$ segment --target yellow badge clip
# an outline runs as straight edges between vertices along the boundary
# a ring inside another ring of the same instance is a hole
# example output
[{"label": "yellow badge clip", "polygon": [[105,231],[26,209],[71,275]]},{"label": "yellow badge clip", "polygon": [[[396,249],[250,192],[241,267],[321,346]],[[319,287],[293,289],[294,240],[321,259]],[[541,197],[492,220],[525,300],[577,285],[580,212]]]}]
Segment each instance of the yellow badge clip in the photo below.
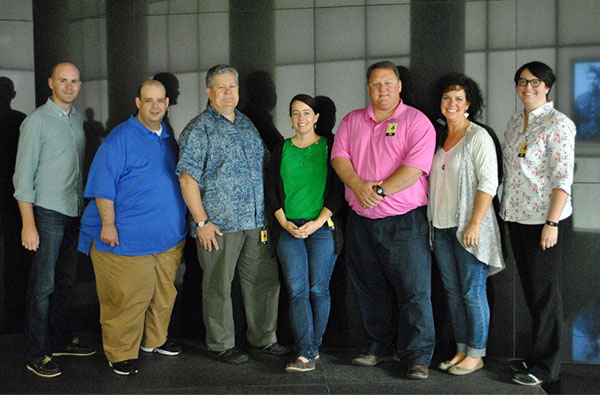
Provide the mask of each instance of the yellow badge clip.
[{"label": "yellow badge clip", "polygon": [[395,136],[397,128],[397,123],[395,122],[391,123],[390,123],[387,125],[386,136]]},{"label": "yellow badge clip", "polygon": [[260,232],[260,241],[262,245],[266,245],[268,242],[268,233],[266,228],[262,228]]},{"label": "yellow badge clip", "polygon": [[526,142],[525,142],[520,145],[520,146],[518,154],[518,157],[521,158],[525,157],[528,149],[528,145],[530,145]]},{"label": "yellow badge clip", "polygon": [[330,218],[328,218],[327,221],[328,226],[330,230],[334,230],[335,228],[335,226],[333,220]]}]

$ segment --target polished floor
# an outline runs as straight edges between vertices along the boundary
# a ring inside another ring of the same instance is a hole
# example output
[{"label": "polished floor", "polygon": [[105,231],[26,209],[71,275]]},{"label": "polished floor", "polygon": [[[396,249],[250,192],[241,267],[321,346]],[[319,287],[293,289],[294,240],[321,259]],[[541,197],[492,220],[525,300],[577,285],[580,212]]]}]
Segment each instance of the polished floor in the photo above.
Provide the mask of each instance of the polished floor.
[{"label": "polished floor", "polygon": [[[484,369],[467,376],[455,377],[433,368],[427,381],[414,381],[406,379],[404,370],[397,362],[387,362],[374,367],[356,367],[349,363],[353,350],[323,350],[315,372],[292,374],[283,372],[287,359],[253,355],[246,364],[230,365],[213,359],[201,344],[189,340],[183,341],[184,351],[180,356],[170,357],[154,354],[140,356],[139,374],[130,377],[118,376],[109,368],[104,354],[100,351],[92,357],[60,357],[56,359],[64,374],[54,379],[40,378],[26,370],[22,354],[22,334],[0,336],[0,393],[206,393],[229,394],[284,393],[336,394],[351,393],[399,393],[406,394],[429,393],[513,394],[574,393],[596,393],[600,391],[599,367],[594,365],[566,365],[561,381],[548,387],[525,387],[510,383],[511,372],[504,360],[488,358]],[[84,340],[101,347],[97,335],[84,334]]]}]

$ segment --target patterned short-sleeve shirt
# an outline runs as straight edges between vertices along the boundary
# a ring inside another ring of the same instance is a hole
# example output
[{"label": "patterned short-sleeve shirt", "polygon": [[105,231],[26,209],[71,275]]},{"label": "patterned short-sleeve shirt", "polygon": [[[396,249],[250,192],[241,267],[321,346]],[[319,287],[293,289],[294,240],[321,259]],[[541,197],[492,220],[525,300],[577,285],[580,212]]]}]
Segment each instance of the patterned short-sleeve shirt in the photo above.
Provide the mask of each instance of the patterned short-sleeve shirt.
[{"label": "patterned short-sleeve shirt", "polygon": [[[233,232],[258,228],[264,225],[263,166],[267,152],[258,132],[250,120],[235,109],[235,122],[231,122],[209,105],[206,110],[189,122],[179,137],[180,156],[176,171],[178,176],[185,172],[192,176],[198,183],[204,208],[210,220],[223,232]],[[190,231],[195,238],[195,227],[190,225]]]},{"label": "patterned short-sleeve shirt", "polygon": [[512,116],[505,133],[505,146],[503,151],[504,175],[501,214],[504,220],[529,224],[544,224],[549,210],[553,189],[563,189],[569,196],[561,216],[561,220],[572,214],[571,196],[574,168],[574,149],[576,129],[575,124],[564,114],[554,109],[551,101],[529,113],[527,130],[523,133],[525,118],[523,111]]}]

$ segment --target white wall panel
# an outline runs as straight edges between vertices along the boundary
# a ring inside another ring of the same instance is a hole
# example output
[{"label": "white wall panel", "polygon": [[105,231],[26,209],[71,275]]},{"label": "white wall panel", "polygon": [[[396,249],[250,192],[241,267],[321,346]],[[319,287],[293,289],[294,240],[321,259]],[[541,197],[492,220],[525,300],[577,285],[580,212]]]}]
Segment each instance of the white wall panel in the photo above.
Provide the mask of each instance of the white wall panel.
[{"label": "white wall panel", "polygon": [[487,86],[487,77],[486,56],[485,52],[478,52],[474,53],[465,53],[465,74],[477,83],[484,97],[484,107],[481,116],[480,121],[487,122],[488,101]]},{"label": "white wall panel", "polygon": [[[200,73],[182,73],[176,75],[180,85],[180,95],[177,101],[177,105],[168,107],[169,119],[173,127],[175,135],[178,138],[183,129],[190,120],[202,112],[205,108],[207,101],[204,89],[199,89],[200,85],[204,86],[204,74],[202,77],[202,81],[200,81]],[[201,97],[204,97],[204,103],[201,107]]]},{"label": "white wall panel", "polygon": [[229,63],[229,17],[227,13],[214,13],[210,14],[198,14],[198,30],[197,41],[199,49],[199,70],[207,70],[214,65],[222,63],[226,64]]},{"label": "white wall panel", "polygon": [[275,11],[275,42],[276,64],[310,63],[314,62],[314,52],[315,48],[314,31],[314,13],[312,9],[297,9],[293,10],[281,10]]},{"label": "white wall panel", "polygon": [[315,69],[312,63],[309,65],[299,65],[277,66],[273,77],[275,83],[278,100],[277,105],[274,111],[274,122],[281,134],[285,137],[291,137],[293,134],[289,117],[289,102],[296,94],[303,93],[315,96],[314,85],[315,87]]},{"label": "white wall panel", "polygon": [[341,120],[346,114],[355,109],[364,107],[367,103],[366,86],[366,79],[365,75],[367,67],[364,60],[358,60],[354,61],[345,61],[321,63],[316,64],[315,76],[316,90],[316,95],[322,95],[330,97],[335,103],[337,110],[335,131]]},{"label": "white wall panel", "polygon": [[465,4],[465,49],[468,51],[485,50],[486,46],[487,33],[486,2],[484,1],[470,1]]},{"label": "white wall panel", "polygon": [[32,1],[14,0],[2,0],[0,3],[0,19],[12,20],[27,21],[33,21]]},{"label": "white wall panel", "polygon": [[9,69],[28,70],[32,70],[34,61],[33,52],[33,22],[10,21],[4,20],[0,24],[0,68]]},{"label": "white wall panel", "polygon": [[534,47],[554,45],[556,40],[556,9],[554,1],[542,0],[529,0],[525,1],[518,1],[517,17],[517,45],[520,47]]},{"label": "white wall panel", "polygon": [[[11,79],[14,85],[16,93],[16,97],[12,100],[11,105],[13,109],[18,110],[26,114],[31,113],[35,108],[35,77],[33,71],[9,70],[0,69],[0,75]],[[33,63],[30,67],[33,68]]]},{"label": "white wall panel", "polygon": [[558,29],[559,35],[559,43],[562,45],[573,44],[596,43],[600,40],[600,1],[596,0],[558,0],[559,7],[558,11],[559,19]]},{"label": "white wall panel", "polygon": [[489,53],[488,91],[487,104],[487,122],[496,132],[501,142],[504,142],[504,134],[509,118],[516,112],[517,108],[516,103],[517,99],[513,79],[514,74],[518,66],[515,66],[516,62],[516,55],[515,51],[501,51]]},{"label": "white wall panel", "polygon": [[169,70],[168,21],[168,15],[153,15],[146,17],[147,21],[147,37],[148,65],[150,73],[153,75],[159,72]]},{"label": "white wall panel", "polygon": [[497,1],[488,2],[488,15],[489,45],[491,50],[500,49],[513,48],[516,43],[516,25],[518,16],[516,16],[517,8],[515,0],[499,0]]},{"label": "white wall panel", "polygon": [[365,12],[364,7],[342,7],[340,8],[324,8],[315,10],[316,21],[315,28],[316,61],[320,62],[347,59],[358,59],[364,57],[365,47]]},{"label": "white wall panel", "polygon": [[410,50],[410,5],[389,5],[387,6],[371,6],[367,7],[367,57],[380,57],[404,55],[409,54]]},{"label": "white wall panel", "polygon": [[168,24],[168,41],[169,71],[176,73],[190,72],[198,70],[198,55],[199,50],[198,45],[199,36],[198,31],[198,19],[195,14],[185,14],[183,15],[169,15]]}]

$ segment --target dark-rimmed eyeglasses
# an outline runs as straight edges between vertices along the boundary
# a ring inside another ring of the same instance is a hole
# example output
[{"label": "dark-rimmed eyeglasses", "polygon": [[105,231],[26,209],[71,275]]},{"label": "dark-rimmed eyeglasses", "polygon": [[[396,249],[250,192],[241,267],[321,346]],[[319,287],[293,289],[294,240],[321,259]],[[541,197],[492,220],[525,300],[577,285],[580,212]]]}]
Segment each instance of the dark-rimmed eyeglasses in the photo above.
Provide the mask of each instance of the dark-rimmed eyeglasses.
[{"label": "dark-rimmed eyeglasses", "polygon": [[538,79],[533,79],[529,80],[524,78],[520,78],[518,81],[518,85],[522,87],[528,86],[527,85],[528,83],[532,85],[531,86],[535,88],[539,86],[541,84],[542,80]]}]

